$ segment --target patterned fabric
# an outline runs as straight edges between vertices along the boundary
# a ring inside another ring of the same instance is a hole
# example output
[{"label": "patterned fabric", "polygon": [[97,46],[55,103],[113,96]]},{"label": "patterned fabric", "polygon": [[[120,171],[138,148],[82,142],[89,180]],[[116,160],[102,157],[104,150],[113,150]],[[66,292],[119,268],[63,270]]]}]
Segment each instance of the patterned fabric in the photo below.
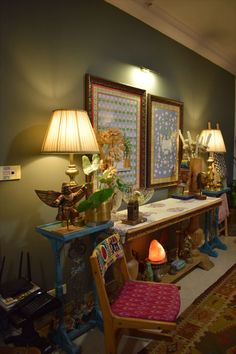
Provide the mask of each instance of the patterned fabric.
[{"label": "patterned fabric", "polygon": [[[153,223],[159,223],[165,222],[166,219],[175,218],[192,212],[196,212],[196,208],[201,209],[207,207],[209,207],[216,202],[216,197],[207,197],[207,199],[205,200],[189,199],[191,200],[180,200],[172,198],[168,198],[160,202],[154,202],[140,206],[139,209],[139,213],[148,220],[142,223],[142,227],[149,227]],[[123,210],[116,213],[117,222],[116,220],[113,227],[114,231],[119,233],[122,237],[122,243],[126,243],[125,242],[129,236],[127,233],[128,229],[130,231],[136,228],[140,227],[140,224],[136,225],[129,225],[121,222],[127,219],[127,209]]]},{"label": "patterned fabric", "polygon": [[180,297],[178,288],[174,285],[162,284],[130,281],[125,283],[119,295],[111,305],[111,308],[114,314],[124,317],[140,318],[153,320],[166,321],[168,322],[175,321],[180,309]]},{"label": "patterned fabric", "polygon": [[97,245],[97,246],[94,251],[98,260],[99,265],[102,276],[104,277],[106,270],[118,259],[123,258],[124,254],[119,234],[113,234],[113,235],[109,237]]},{"label": "patterned fabric", "polygon": [[225,219],[225,218],[229,216],[229,209],[228,205],[227,196],[225,192],[221,197],[222,201],[222,203],[219,208],[219,223],[223,222]]}]

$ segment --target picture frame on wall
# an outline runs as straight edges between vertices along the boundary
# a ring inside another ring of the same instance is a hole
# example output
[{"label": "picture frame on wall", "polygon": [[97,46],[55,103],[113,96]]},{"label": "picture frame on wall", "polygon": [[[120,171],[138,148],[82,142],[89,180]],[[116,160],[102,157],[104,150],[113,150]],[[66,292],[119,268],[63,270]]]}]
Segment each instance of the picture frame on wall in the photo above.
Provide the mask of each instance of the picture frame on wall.
[{"label": "picture frame on wall", "polygon": [[177,185],[179,173],[180,161],[182,151],[181,150],[182,146],[180,145],[178,133],[180,128],[182,131],[183,121],[183,102],[153,95],[148,94],[148,117],[147,121],[148,131],[147,143],[148,147],[147,160],[147,186],[161,188]]},{"label": "picture frame on wall", "polygon": [[118,174],[124,182],[136,188],[145,187],[146,155],[146,90],[111,81],[88,74],[85,75],[86,93],[86,108],[92,123],[93,127],[99,131],[103,131],[109,128],[117,128],[121,130],[124,136],[125,141],[127,141],[130,149],[129,164],[125,164],[125,161],[120,161],[117,165]]}]

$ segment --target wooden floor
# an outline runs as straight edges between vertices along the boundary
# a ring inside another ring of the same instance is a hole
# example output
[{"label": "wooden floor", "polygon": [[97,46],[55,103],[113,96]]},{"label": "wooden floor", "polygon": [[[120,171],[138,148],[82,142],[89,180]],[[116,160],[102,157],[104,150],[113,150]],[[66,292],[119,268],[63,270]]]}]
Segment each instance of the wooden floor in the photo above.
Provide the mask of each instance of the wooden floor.
[{"label": "wooden floor", "polygon": [[231,208],[230,211],[229,220],[228,218],[228,223],[229,235],[232,236],[236,236],[236,208]]}]

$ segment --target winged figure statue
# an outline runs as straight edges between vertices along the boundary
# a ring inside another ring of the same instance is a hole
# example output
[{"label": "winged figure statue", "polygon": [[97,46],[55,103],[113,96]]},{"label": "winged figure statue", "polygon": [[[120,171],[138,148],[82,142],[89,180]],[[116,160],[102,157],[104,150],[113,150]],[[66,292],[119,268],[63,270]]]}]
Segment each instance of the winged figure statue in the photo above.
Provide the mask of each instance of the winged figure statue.
[{"label": "winged figure statue", "polygon": [[86,185],[80,186],[73,186],[68,183],[63,183],[62,185],[61,192],[50,190],[46,191],[42,190],[34,190],[42,202],[43,201],[47,205],[51,207],[58,207],[58,213],[55,219],[61,221],[66,221],[68,226],[70,221],[70,223],[75,226],[78,220],[79,214],[75,206],[76,203],[85,196],[87,190]]}]

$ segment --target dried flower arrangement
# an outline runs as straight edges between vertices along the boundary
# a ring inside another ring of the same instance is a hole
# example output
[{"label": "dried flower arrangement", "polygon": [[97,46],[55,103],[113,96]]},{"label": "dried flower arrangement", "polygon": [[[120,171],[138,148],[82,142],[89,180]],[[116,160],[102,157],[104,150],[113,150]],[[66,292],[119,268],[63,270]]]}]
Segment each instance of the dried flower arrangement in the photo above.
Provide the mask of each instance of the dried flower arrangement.
[{"label": "dried flower arrangement", "polygon": [[199,133],[198,136],[197,134],[195,141],[192,137],[189,131],[187,131],[187,139],[184,139],[183,135],[182,134],[180,129],[179,132],[179,136],[183,144],[183,148],[185,157],[190,160],[191,158],[195,158],[199,157],[199,154],[207,151],[207,148],[211,137],[211,133],[209,133],[208,137],[205,144],[203,144],[203,138],[199,139],[200,137]]},{"label": "dried flower arrangement", "polygon": [[117,128],[108,128],[107,130],[99,131],[95,131],[97,140],[99,146],[100,158],[100,170],[104,171],[105,170],[110,167],[115,165],[115,162],[121,161],[123,159],[125,147],[124,142],[124,138],[123,134],[121,130]]}]

